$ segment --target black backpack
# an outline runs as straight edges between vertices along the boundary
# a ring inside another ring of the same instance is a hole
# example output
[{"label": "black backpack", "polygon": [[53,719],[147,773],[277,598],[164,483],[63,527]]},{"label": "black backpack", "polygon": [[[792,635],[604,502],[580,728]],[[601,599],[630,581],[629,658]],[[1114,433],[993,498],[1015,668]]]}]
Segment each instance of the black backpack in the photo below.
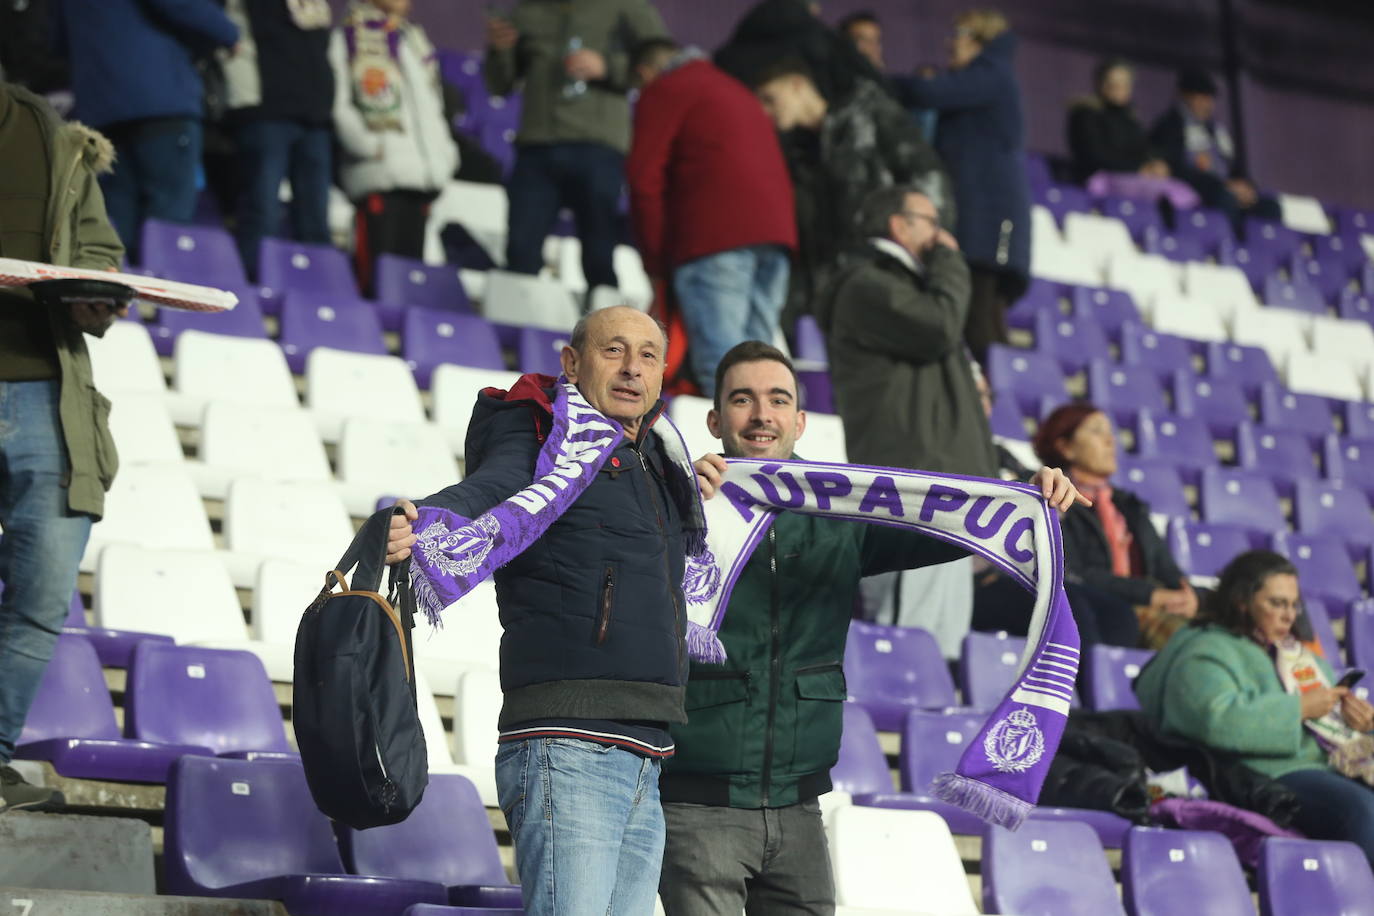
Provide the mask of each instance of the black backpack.
[{"label": "black backpack", "polygon": [[[304,614],[298,629],[294,653],[293,724],[310,791],[319,809],[333,819],[357,830],[404,821],[422,798],[428,779],[427,749],[417,708],[411,633],[415,608],[408,577],[408,562],[391,567],[389,598],[379,593],[391,516],[400,508],[376,512],[365,522],[334,571],[327,573],[325,586]],[[356,565],[351,586],[344,577]]]}]

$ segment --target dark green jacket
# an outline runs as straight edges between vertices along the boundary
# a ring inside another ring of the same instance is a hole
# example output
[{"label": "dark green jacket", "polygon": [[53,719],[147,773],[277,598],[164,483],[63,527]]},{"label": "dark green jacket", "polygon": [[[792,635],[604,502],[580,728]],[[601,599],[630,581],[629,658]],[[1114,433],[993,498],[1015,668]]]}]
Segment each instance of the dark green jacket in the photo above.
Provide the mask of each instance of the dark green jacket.
[{"label": "dark green jacket", "polygon": [[841,662],[861,576],[952,561],[966,555],[962,549],[908,530],[783,512],[742,571],[732,593],[720,635],[729,659],[724,665],[692,664],[686,695],[687,724],[671,727],[677,754],[667,761],[659,784],[662,800],[744,808],[781,807],[812,798],[831,789],[829,773],[839,754],[846,685]]},{"label": "dark green jacket", "polygon": [[[598,142],[624,153],[629,147],[630,117],[626,93],[630,87],[629,56],[636,44],[646,39],[667,35],[660,15],[646,0],[522,0],[509,16],[520,37],[515,48],[504,52],[487,48],[484,73],[489,92],[502,96],[523,87],[523,106],[517,144],[544,144],[574,142]],[[582,47],[604,55],[607,73],[603,79],[589,83],[586,93],[568,98],[563,91],[568,82],[563,62],[572,38],[580,39]]]}]

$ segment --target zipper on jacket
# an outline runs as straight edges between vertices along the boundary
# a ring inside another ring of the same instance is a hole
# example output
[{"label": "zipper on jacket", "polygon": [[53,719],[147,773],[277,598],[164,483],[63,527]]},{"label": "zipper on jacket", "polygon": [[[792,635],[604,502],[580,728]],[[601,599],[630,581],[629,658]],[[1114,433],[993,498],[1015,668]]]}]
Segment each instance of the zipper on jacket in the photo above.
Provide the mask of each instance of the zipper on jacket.
[{"label": "zipper on jacket", "polygon": [[605,642],[611,618],[615,584],[613,567],[606,566],[602,594],[601,611],[598,624],[596,641],[599,646]]},{"label": "zipper on jacket", "polygon": [[834,661],[828,661],[799,667],[795,670],[795,674],[799,675],[807,673],[813,673],[824,670],[842,670],[842,662]]},{"label": "zipper on jacket", "polygon": [[700,668],[692,672],[691,677],[692,681],[725,680],[740,680],[749,681],[753,678],[749,670],[718,670],[710,668]]},{"label": "zipper on jacket", "polygon": [[776,711],[780,686],[780,609],[776,535],[774,526],[770,526],[768,533],[769,565],[771,582],[770,617],[770,668],[764,750],[762,770],[761,801],[763,807],[768,807],[770,799],[771,773],[774,753]]},{"label": "zipper on jacket", "polygon": [[[668,560],[668,542],[667,533],[657,499],[653,494],[656,486],[648,467],[646,457],[637,445],[631,446],[638,456],[648,491],[648,497],[653,508],[663,544],[663,561],[665,569],[665,580],[668,584],[669,595],[673,606],[676,632],[680,633],[683,629],[681,611],[673,584],[672,570]],[[678,666],[680,672],[684,665],[684,641],[679,637],[676,641]]]}]

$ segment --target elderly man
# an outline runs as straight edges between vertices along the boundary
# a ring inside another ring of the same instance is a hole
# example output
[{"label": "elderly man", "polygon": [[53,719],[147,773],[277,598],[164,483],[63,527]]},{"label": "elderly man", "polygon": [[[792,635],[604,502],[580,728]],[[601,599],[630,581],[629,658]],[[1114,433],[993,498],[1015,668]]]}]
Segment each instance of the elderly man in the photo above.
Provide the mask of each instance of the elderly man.
[{"label": "elderly man", "polygon": [[[511,830],[527,914],[569,916],[651,913],[661,865],[664,829],[658,791],[659,764],[674,751],[667,724],[685,722],[683,699],[686,674],[684,576],[684,521],[699,512],[689,470],[680,472],[654,427],[664,410],[660,395],[666,340],[660,327],[646,315],[626,306],[594,312],[580,321],[562,355],[562,372],[592,407],[623,426],[624,434],[591,482],[533,544],[494,574],[503,628],[501,671],[504,700],[497,768],[498,795]],[[474,518],[531,484],[542,442],[550,432],[554,379],[527,374],[507,392],[488,389],[479,396],[469,428],[466,479],[420,502]],[[396,516],[387,561],[406,559],[416,539],[407,520]],[[417,518],[415,506],[402,500],[410,520]]]},{"label": "elderly man", "polygon": [[[911,187],[895,186],[870,193],[862,209],[863,250],[843,266],[817,302],[817,317],[826,334],[837,407],[844,422],[848,456],[856,463],[993,477],[997,474],[996,455],[962,338],[969,309],[970,273],[953,237],[942,225],[933,200]],[[967,560],[928,572],[904,575],[896,582],[876,582],[865,589],[870,615],[882,621],[924,627],[935,635],[947,657],[956,658],[972,614],[972,571]]]},{"label": "elderly man", "polygon": [[[744,568],[732,592],[720,635],[729,660],[723,665],[693,665],[687,691],[690,723],[672,726],[678,753],[666,764],[661,787],[667,835],[660,894],[667,916],[736,916],[740,914],[833,914],[834,891],[817,797],[831,788],[829,773],[839,755],[845,683],[841,667],[852,609],[862,575],[939,564],[966,556],[962,549],[908,530],[784,512]],[[728,457],[788,459],[806,427],[793,366],[780,351],[757,340],[733,347],[719,365],[715,404],[706,421]],[[1062,510],[1072,504],[1077,492],[1061,472],[1049,469],[1035,478],[1046,497]],[[725,466],[720,456],[709,454],[696,463],[703,494],[713,496]]]}]

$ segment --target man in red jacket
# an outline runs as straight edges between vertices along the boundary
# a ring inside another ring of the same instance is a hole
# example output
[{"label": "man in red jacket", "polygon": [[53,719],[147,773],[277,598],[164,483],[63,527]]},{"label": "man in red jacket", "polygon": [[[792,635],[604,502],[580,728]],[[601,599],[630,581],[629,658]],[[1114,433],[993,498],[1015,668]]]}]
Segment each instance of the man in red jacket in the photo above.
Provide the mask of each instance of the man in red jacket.
[{"label": "man in red jacket", "polygon": [[684,49],[664,38],[639,44],[631,60],[643,89],[636,107],[633,137],[627,165],[634,229],[645,268],[660,290],[671,287],[688,332],[691,371],[707,397],[713,396],[715,369],[724,353],[742,340],[775,340],[779,313],[787,293],[791,252],[796,248],[796,229],[791,182],[774,127],[756,98],[745,86],[715,67],[698,49]]}]

